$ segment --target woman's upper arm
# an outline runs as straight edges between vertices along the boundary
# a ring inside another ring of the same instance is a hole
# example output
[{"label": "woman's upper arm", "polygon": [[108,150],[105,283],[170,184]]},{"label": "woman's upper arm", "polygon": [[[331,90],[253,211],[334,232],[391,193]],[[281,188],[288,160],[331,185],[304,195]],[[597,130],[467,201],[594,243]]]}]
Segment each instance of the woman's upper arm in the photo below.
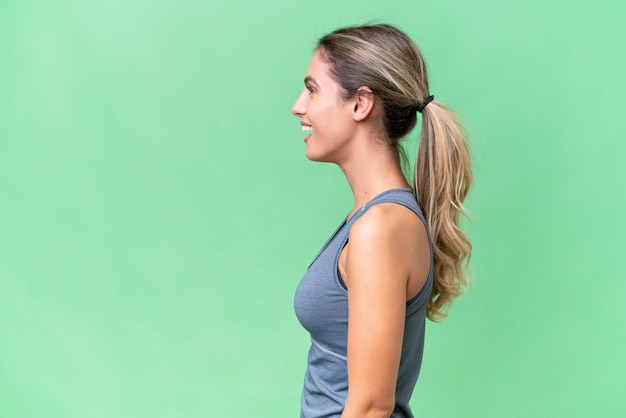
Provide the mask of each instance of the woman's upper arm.
[{"label": "woman's upper arm", "polygon": [[399,234],[397,222],[391,222],[388,209],[377,206],[372,208],[357,221],[351,229],[345,269],[348,281],[348,343],[347,347],[348,369],[348,397],[343,416],[364,416],[377,410],[391,412],[394,406],[395,396],[395,388],[401,352],[404,327],[406,305],[407,267],[402,261],[401,240],[397,239]]}]

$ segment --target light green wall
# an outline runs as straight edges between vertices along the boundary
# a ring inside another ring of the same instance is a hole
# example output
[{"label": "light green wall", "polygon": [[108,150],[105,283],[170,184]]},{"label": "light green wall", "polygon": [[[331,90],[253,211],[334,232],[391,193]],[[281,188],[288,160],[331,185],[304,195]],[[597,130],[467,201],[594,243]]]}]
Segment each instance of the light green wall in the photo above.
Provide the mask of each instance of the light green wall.
[{"label": "light green wall", "polygon": [[417,417],[614,417],[623,416],[626,333],[624,253],[626,194],[624,94],[626,90],[626,5],[621,1],[371,1],[153,1],[1,0],[0,5],[0,416],[10,418],[92,418],[297,417],[308,339],[292,312],[293,291],[313,255],[350,208],[351,195],[337,167],[307,162],[299,122],[288,112],[299,91],[315,38],[341,25],[381,20],[401,26],[418,42],[429,64],[432,93],[459,112],[471,134],[477,181],[468,203],[472,216],[474,286],[454,307],[446,322],[429,325],[423,370],[412,401]]}]

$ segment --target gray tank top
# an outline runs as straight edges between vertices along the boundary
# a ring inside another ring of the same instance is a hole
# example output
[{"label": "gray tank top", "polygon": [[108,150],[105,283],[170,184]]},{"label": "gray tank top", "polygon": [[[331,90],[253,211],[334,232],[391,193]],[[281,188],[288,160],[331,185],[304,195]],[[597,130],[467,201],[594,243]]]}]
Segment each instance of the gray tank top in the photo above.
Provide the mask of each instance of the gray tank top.
[{"label": "gray tank top", "polygon": [[[321,249],[309,267],[296,290],[294,303],[296,315],[303,326],[311,335],[312,342],[308,355],[308,363],[301,400],[301,418],[339,418],[343,410],[347,395],[348,385],[346,355],[347,351],[348,306],[347,299],[348,292],[338,272],[338,261],[340,253],[347,243],[351,226],[371,207],[378,204],[391,202],[402,205],[410,209],[427,225],[411,189],[390,189],[377,196],[357,211],[349,220],[345,220]],[[396,418],[414,417],[408,403],[418,377],[422,359],[424,339],[426,306],[432,289],[433,273],[432,246],[430,270],[426,283],[417,295],[406,303],[406,314],[404,335],[398,376],[396,384],[395,408],[391,417]]]}]

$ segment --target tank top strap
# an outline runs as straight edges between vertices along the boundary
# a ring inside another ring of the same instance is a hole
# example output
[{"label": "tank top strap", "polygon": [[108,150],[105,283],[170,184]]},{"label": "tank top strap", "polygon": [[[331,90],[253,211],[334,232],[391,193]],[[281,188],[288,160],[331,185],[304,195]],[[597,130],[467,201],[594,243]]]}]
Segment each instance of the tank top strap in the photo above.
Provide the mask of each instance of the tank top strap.
[{"label": "tank top strap", "polygon": [[365,204],[346,222],[349,229],[352,225],[357,220],[370,208],[378,204],[387,203],[396,203],[406,207],[414,212],[422,221],[426,226],[426,221],[418,204],[415,196],[411,188],[396,188],[392,189],[389,189],[381,193]]}]

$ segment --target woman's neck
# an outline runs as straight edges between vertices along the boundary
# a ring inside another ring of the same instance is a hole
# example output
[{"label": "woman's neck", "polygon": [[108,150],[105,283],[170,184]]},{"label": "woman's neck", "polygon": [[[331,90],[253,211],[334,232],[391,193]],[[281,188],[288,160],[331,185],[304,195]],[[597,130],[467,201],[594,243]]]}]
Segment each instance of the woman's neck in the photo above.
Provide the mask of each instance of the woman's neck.
[{"label": "woman's neck", "polygon": [[386,144],[382,144],[379,142],[376,147],[370,147],[354,154],[350,160],[339,164],[351,188],[354,198],[354,208],[350,215],[379,194],[389,189],[396,188],[406,188],[410,187],[403,175],[397,153]]}]

